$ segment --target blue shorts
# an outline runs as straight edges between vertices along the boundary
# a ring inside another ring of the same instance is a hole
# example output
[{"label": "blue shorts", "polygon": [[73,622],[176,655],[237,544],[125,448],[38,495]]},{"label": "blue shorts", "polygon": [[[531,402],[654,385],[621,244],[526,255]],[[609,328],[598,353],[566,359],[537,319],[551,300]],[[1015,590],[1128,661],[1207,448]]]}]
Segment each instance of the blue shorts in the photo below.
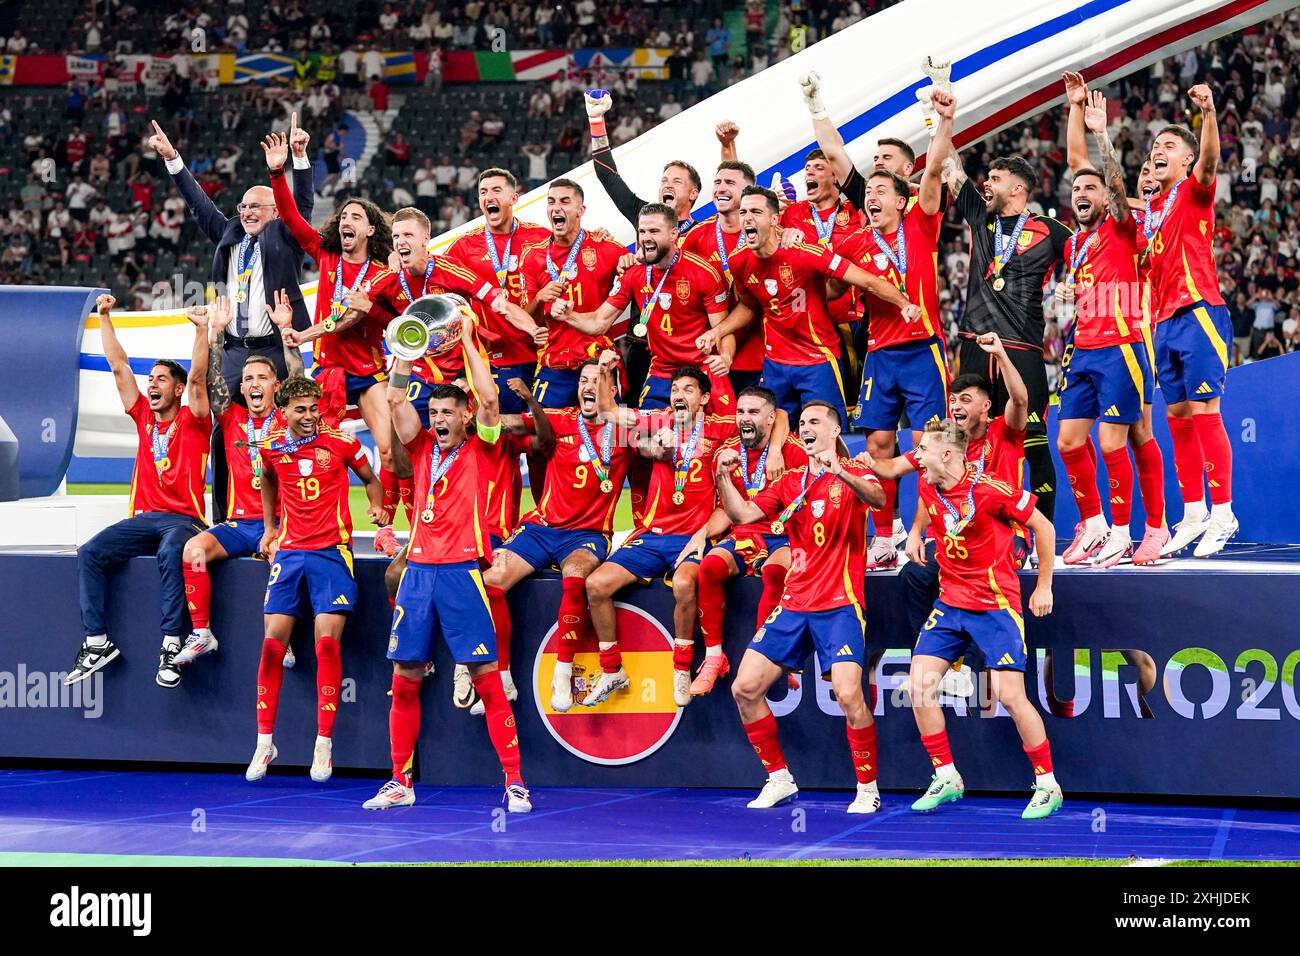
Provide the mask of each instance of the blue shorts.
[{"label": "blue shorts", "polygon": [[778,606],[754,635],[748,646],[779,666],[793,670],[801,669],[809,653],[815,650],[822,670],[821,676],[828,680],[832,664],[850,662],[865,666],[865,624],[861,609],[854,605],[846,605],[832,610],[813,612],[788,611]]},{"label": "blue shorts", "polygon": [[587,549],[603,562],[608,556],[610,541],[608,536],[600,532],[581,530],[567,530],[528,523],[524,523],[499,548],[511,552],[536,570],[559,567],[568,556],[576,551]]},{"label": "blue shorts", "polygon": [[208,529],[208,533],[212,535],[230,558],[250,557],[259,553],[265,525],[261,519],[254,520],[230,520],[216,525]]},{"label": "blue shorts", "polygon": [[792,430],[796,428],[795,416],[805,403],[814,399],[824,400],[832,404],[838,411],[841,425],[846,428],[849,423],[845,405],[841,374],[837,365],[830,361],[815,365],[806,366],[784,365],[765,358],[760,384],[776,393],[778,407],[784,409],[791,418]]},{"label": "blue shorts", "polygon": [[1073,346],[1068,349],[1062,363],[1063,376],[1060,388],[1060,419],[1099,419],[1104,422],[1132,424],[1141,420],[1144,406],[1152,401],[1153,381],[1146,351],[1142,342],[1121,344],[1094,349],[1083,349]]},{"label": "blue shorts", "polygon": [[578,405],[578,386],[580,373],[580,369],[555,369],[542,367],[537,373],[535,388],[535,394],[542,407],[550,409],[574,407]]},{"label": "blue shorts", "polygon": [[1212,306],[1199,302],[1179,310],[1173,316],[1156,326],[1155,343],[1158,382],[1167,405],[1189,400],[1205,401],[1222,396],[1225,392],[1232,330],[1230,314],[1225,306]]},{"label": "blue shorts", "polygon": [[[608,562],[624,568],[645,583],[659,577],[670,578],[677,558],[690,539],[691,535],[681,534],[658,535],[638,532],[628,539],[609,556]],[[699,563],[699,559],[693,556],[685,559],[682,564]]]},{"label": "blue shorts", "polygon": [[870,431],[896,431],[905,408],[909,425],[919,431],[930,418],[945,418],[947,414],[947,393],[948,373],[942,346],[937,339],[878,349],[867,353],[856,421],[857,426]]},{"label": "blue shorts", "polygon": [[535,379],[537,368],[536,363],[523,363],[523,364],[504,366],[491,366],[498,392],[500,414],[520,415],[528,411],[527,405],[508,386],[509,379],[520,378],[531,388]]},{"label": "blue shorts", "polygon": [[1027,651],[1024,640],[1023,617],[1010,609],[993,609],[982,611],[954,608],[938,600],[918,637],[913,655],[929,655],[951,662],[964,655],[971,643],[975,644],[983,655],[987,668],[1024,671]]},{"label": "blue shorts", "polygon": [[278,550],[270,569],[264,603],[264,614],[280,614],[300,616],[303,609],[302,585],[305,581],[313,615],[333,613],[350,614],[355,606],[357,590],[352,567],[352,552],[344,546],[319,550]]},{"label": "blue shorts", "polygon": [[429,428],[429,408],[430,394],[435,385],[413,374],[407,386],[406,396],[416,411],[424,428]]},{"label": "blue shorts", "polygon": [[373,386],[387,382],[387,374],[383,372],[378,372],[367,376],[355,376],[351,374],[345,374],[345,390],[347,405],[356,406],[361,395]]},{"label": "blue shorts", "polygon": [[638,408],[644,410],[651,410],[667,408],[669,404],[671,385],[670,378],[650,375],[646,379],[638,400]]},{"label": "blue shorts", "polygon": [[738,570],[742,573],[754,574],[760,571],[769,556],[781,548],[789,546],[789,537],[785,535],[746,533],[739,535],[732,533],[709,550],[722,550],[731,554],[736,563]]},{"label": "blue shorts", "polygon": [[389,660],[423,662],[433,660],[433,643],[440,633],[455,663],[474,664],[497,661],[496,635],[485,588],[477,561],[434,565],[409,562],[399,582],[387,656]]}]

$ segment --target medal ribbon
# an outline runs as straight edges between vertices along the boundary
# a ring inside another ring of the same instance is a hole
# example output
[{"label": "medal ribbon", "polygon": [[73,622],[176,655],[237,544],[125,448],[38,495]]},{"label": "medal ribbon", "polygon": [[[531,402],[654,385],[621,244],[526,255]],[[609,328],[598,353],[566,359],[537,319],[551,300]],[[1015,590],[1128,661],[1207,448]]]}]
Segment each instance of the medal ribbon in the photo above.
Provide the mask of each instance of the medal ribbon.
[{"label": "medal ribbon", "polygon": [[592,467],[598,478],[602,483],[608,479],[611,456],[613,433],[613,422],[606,422],[602,429],[601,440],[601,449],[598,456],[585,421],[582,415],[577,415],[577,421],[578,431],[584,448],[588,453]]},{"label": "medal ribbon", "polygon": [[715,222],[715,239],[721,267],[729,283],[733,281],[729,265],[729,257],[745,247],[743,231],[738,237],[737,246],[729,252],[726,247],[724,234],[721,223],[721,217],[716,217]]},{"label": "medal ribbon", "polygon": [[[255,241],[254,237],[246,236],[241,240],[238,255],[238,272],[237,276],[238,290],[246,299],[253,269],[260,257],[260,244]],[[248,256],[248,250],[251,245],[253,252]]]},{"label": "medal ribbon", "polygon": [[[436,265],[434,258],[431,256],[427,259],[422,287],[421,298],[426,294],[428,282]],[[398,274],[400,283],[405,294],[409,302],[413,302],[417,299],[412,293],[411,288],[408,283],[405,269],[399,269]]]},{"label": "medal ribbon", "polygon": [[[578,254],[586,237],[585,230],[581,229],[570,249],[562,270],[558,270],[548,252],[544,259],[546,267],[552,281],[560,281],[561,276],[569,280],[576,278],[576,271],[575,266]],[[550,242],[554,245],[554,238]]]},{"label": "medal ribbon", "polygon": [[683,493],[689,472],[690,466],[695,456],[695,452],[704,422],[704,416],[700,415],[693,428],[690,436],[685,443],[679,441],[675,453],[674,485],[676,493]]},{"label": "medal ribbon", "polygon": [[995,217],[995,229],[994,242],[995,256],[990,268],[990,274],[999,275],[1017,251],[1019,244],[1019,240],[1029,216],[1028,209],[1020,214],[1013,229],[1012,235],[1008,238],[1004,235],[1001,217]]},{"label": "medal ribbon", "polygon": [[[332,299],[332,312],[337,315],[341,315],[346,308],[345,302],[346,298],[343,285],[343,262],[341,258],[336,268],[334,293]],[[368,259],[359,270],[355,280],[347,292],[352,293],[359,290],[372,262]]]},{"label": "medal ribbon", "polygon": [[836,219],[841,206],[841,202],[837,202],[826,219],[822,219],[815,206],[810,203],[809,208],[812,221],[817,233],[819,243],[826,247],[830,247]]},{"label": "medal ribbon", "polygon": [[425,511],[431,511],[435,501],[437,485],[450,469],[467,440],[462,438],[462,442],[453,449],[444,458],[440,449],[435,440],[430,455],[430,480],[425,505]]},{"label": "medal ribbon", "polygon": [[[1076,275],[1079,268],[1086,262],[1092,246],[1096,244],[1099,234],[1075,233],[1071,238],[1068,252],[1070,268],[1066,276],[1066,282],[1068,286],[1073,287],[1076,281]],[[1088,236],[1081,245],[1078,241],[1080,235]]]},{"label": "medal ribbon", "polygon": [[156,419],[151,434],[151,447],[154,462],[160,478],[169,463],[168,453],[171,441],[176,432],[179,421],[179,411],[177,417],[173,419],[165,434],[161,430]]},{"label": "medal ribbon", "polygon": [[819,473],[810,484],[808,479],[812,466],[807,466],[801,476],[800,492],[789,504],[785,506],[774,524],[784,527],[789,521],[801,508],[808,494],[826,472]]},{"label": "medal ribbon", "polygon": [[518,227],[518,220],[512,222],[512,226],[505,245],[504,254],[499,256],[497,252],[493,234],[489,230],[484,233],[485,242],[491,263],[499,285],[504,289],[507,284],[508,267],[510,260],[510,255],[514,234]]},{"label": "medal ribbon", "polygon": [[975,513],[974,488],[982,476],[984,469],[984,461],[982,455],[980,460],[975,466],[975,471],[966,499],[966,514],[963,518],[961,511],[955,506],[940,492],[938,496],[951,521],[946,533],[947,536],[957,536],[973,518]]},{"label": "medal ribbon", "polygon": [[905,233],[902,220],[900,220],[896,234],[897,244],[897,252],[878,230],[872,229],[872,235],[877,246],[898,273],[900,277],[899,287],[905,294],[906,290],[906,280],[908,264]]},{"label": "medal ribbon", "polygon": [[272,425],[274,416],[270,414],[265,418],[261,429],[255,429],[251,414],[245,424],[249,459],[254,477],[260,478],[261,474],[262,457],[260,449],[268,434]]},{"label": "medal ribbon", "polygon": [[1149,245],[1160,231],[1163,224],[1173,206],[1179,190],[1184,180],[1179,180],[1170,190],[1167,198],[1159,214],[1154,213],[1151,206],[1152,197],[1148,195],[1145,199],[1144,216],[1141,222],[1142,228]]},{"label": "medal ribbon", "polygon": [[[671,269],[675,264],[679,256],[675,252],[673,258],[669,263],[654,290],[641,304],[641,317],[640,322],[648,328],[654,309],[659,300],[659,295]],[[648,289],[652,280],[652,265],[645,265],[645,285]]]},{"label": "medal ribbon", "polygon": [[291,455],[300,448],[315,441],[320,433],[314,432],[313,434],[304,438],[295,438],[285,442],[276,442],[272,441],[265,444],[269,451]]},{"label": "medal ribbon", "polygon": [[764,447],[751,475],[748,465],[748,450],[742,441],[739,447],[742,475],[747,493],[752,498],[763,488],[765,481],[765,465],[770,448],[770,441]]}]

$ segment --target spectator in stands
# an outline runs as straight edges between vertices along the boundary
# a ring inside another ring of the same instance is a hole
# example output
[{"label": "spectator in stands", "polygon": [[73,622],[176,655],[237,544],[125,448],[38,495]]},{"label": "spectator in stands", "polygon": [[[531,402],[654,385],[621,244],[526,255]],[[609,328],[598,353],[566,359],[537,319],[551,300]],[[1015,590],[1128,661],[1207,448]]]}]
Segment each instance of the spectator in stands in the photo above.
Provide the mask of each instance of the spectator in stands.
[{"label": "spectator in stands", "polygon": [[438,175],[432,157],[426,157],[421,167],[415,171],[414,177],[415,189],[415,205],[431,219],[436,218],[438,206],[437,198],[439,189],[438,182]]},{"label": "spectator in stands", "polygon": [[97,191],[79,175],[73,178],[65,193],[68,208],[72,216],[81,221],[88,219],[90,201]]},{"label": "spectator in stands", "polygon": [[463,196],[470,193],[476,189],[477,184],[478,168],[467,158],[463,158],[457,168],[456,188],[459,194]]},{"label": "spectator in stands", "polygon": [[13,33],[8,39],[5,44],[5,49],[7,53],[20,55],[26,52],[28,48],[28,42],[21,29],[15,29]]},{"label": "spectator in stands", "polygon": [[668,92],[658,111],[658,116],[661,121],[666,121],[682,111],[682,107],[675,94],[671,92]]},{"label": "spectator in stands", "polygon": [[239,158],[242,154],[242,149],[237,146],[222,146],[213,165],[213,171],[224,183],[233,185],[237,171]]},{"label": "spectator in stands", "polygon": [[456,182],[456,168],[452,163],[450,155],[444,153],[434,171],[438,187],[443,191],[450,190]]},{"label": "spectator in stands", "polygon": [[552,113],[552,101],[550,95],[543,86],[539,86],[533,93],[530,99],[527,116],[531,119],[550,117]]},{"label": "spectator in stands", "polygon": [[368,94],[373,112],[383,114],[389,109],[390,88],[386,81],[381,77],[371,83]]},{"label": "spectator in stands", "polygon": [[482,123],[481,134],[481,148],[487,149],[498,145],[505,128],[505,123],[498,114],[493,113]]},{"label": "spectator in stands", "polygon": [[340,84],[345,90],[359,89],[361,85],[360,79],[361,55],[354,46],[346,46],[338,56]]},{"label": "spectator in stands", "polygon": [[714,67],[715,75],[719,83],[725,83],[726,69],[731,39],[730,31],[725,27],[721,17],[715,17],[710,28],[706,34],[707,50]]},{"label": "spectator in stands", "polygon": [[397,131],[392,134],[385,146],[385,161],[388,166],[398,169],[405,170],[409,165],[410,160],[411,144],[401,132]]},{"label": "spectator in stands", "polygon": [[531,190],[543,185],[549,178],[547,166],[547,159],[551,151],[551,146],[539,143],[531,143],[523,146],[522,151],[528,158],[527,188]]},{"label": "spectator in stands", "polygon": [[74,221],[62,198],[58,198],[46,218],[45,235],[51,238],[56,238],[70,236]]},{"label": "spectator in stands", "polygon": [[712,84],[715,73],[714,63],[702,49],[696,53],[690,67],[690,74],[696,98],[701,100],[712,94]]},{"label": "spectator in stands", "polygon": [[365,80],[368,85],[384,78],[386,70],[386,62],[382,52],[378,46],[373,44],[366,47],[362,56],[362,64]]},{"label": "spectator in stands", "polygon": [[476,145],[482,132],[482,121],[480,112],[474,109],[460,128],[459,135],[459,151],[463,154]]},{"label": "spectator in stands", "polygon": [[103,188],[107,185],[111,172],[111,166],[107,154],[99,151],[91,160],[88,167],[88,182],[97,189]]}]

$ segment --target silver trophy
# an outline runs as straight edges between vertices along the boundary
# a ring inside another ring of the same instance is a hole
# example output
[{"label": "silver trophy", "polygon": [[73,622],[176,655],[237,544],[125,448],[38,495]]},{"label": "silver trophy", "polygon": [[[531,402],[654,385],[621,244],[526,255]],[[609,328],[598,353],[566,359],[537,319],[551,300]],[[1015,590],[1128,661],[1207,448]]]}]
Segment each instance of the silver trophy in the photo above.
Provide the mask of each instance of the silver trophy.
[{"label": "silver trophy", "polygon": [[465,315],[469,307],[467,300],[456,294],[445,293],[424,296],[411,303],[402,314],[393,319],[385,329],[385,340],[391,353],[399,359],[413,361],[429,356],[440,356],[458,347]]}]

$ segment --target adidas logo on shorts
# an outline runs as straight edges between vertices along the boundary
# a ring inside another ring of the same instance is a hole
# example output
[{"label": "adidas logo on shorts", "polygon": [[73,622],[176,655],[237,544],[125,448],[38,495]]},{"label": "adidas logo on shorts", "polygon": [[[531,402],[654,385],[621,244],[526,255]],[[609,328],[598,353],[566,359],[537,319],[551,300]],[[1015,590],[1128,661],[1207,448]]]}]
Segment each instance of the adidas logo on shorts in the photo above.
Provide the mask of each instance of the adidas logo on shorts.
[{"label": "adidas logo on shorts", "polygon": [[337,596],[332,603],[335,606],[347,606],[349,603],[345,596],[341,595]]}]

